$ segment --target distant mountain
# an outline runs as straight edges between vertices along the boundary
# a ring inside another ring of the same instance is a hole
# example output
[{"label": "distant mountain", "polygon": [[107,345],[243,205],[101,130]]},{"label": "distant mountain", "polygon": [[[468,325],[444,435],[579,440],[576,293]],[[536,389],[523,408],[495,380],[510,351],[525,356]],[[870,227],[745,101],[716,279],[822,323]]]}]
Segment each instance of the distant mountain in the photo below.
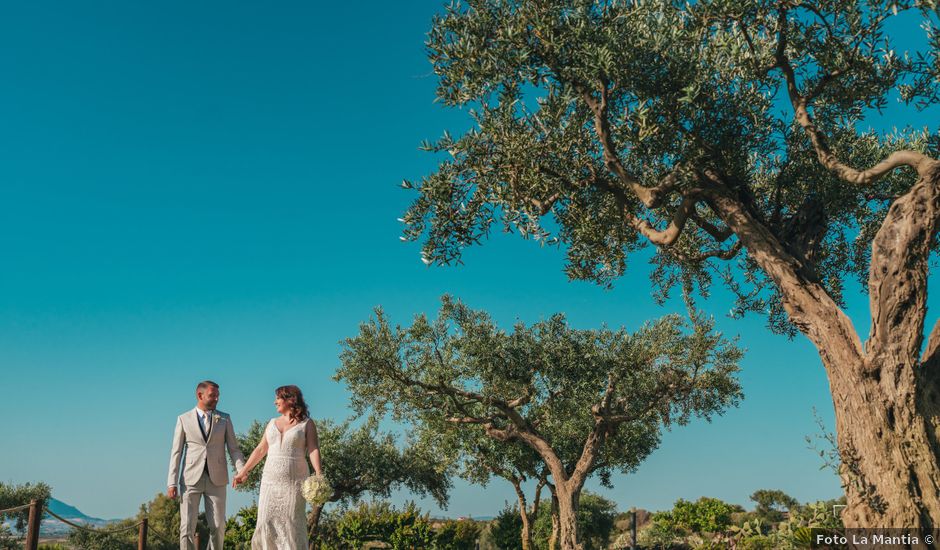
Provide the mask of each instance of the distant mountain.
[{"label": "distant mountain", "polygon": [[[108,520],[92,517],[85,514],[75,507],[52,497],[48,504],[48,509],[52,512],[74,523],[91,527],[96,528],[104,527],[119,520]],[[40,525],[40,535],[44,537],[57,537],[66,535],[74,528],[57,519],[47,514],[44,517]],[[14,521],[7,520],[4,525],[14,531]]]},{"label": "distant mountain", "polygon": [[79,520],[91,522],[103,522],[107,523],[110,521],[88,516],[73,506],[54,498],[51,498],[48,504],[48,509],[52,512],[65,518],[71,520]]}]

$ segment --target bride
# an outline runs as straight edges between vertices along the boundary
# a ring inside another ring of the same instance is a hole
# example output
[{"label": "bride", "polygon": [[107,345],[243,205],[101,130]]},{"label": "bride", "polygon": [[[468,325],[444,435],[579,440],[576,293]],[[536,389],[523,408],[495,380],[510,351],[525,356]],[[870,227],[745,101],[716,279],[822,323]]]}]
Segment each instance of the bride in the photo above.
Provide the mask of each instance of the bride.
[{"label": "bride", "polygon": [[233,481],[233,487],[245,482],[251,469],[267,456],[261,479],[257,524],[251,543],[252,550],[289,550],[304,549],[308,548],[307,524],[305,514],[306,503],[301,491],[303,481],[310,475],[307,457],[318,475],[322,474],[316,427],[310,418],[308,408],[298,387],[293,385],[277,387],[274,404],[281,416],[270,420],[265,429],[263,437]]}]

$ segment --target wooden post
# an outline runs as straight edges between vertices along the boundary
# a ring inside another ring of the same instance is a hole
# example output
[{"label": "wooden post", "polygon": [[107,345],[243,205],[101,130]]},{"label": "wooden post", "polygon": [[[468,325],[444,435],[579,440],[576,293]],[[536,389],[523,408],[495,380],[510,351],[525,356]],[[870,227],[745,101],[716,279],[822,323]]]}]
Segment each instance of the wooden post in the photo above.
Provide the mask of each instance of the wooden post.
[{"label": "wooden post", "polygon": [[144,517],[141,522],[139,526],[138,541],[138,550],[147,550],[148,523],[148,519]]},{"label": "wooden post", "polygon": [[26,542],[25,550],[38,550],[39,530],[41,519],[41,514],[38,500],[33,499],[30,503]]},{"label": "wooden post", "polygon": [[631,550],[635,550],[637,546],[637,514],[635,509],[631,509]]}]

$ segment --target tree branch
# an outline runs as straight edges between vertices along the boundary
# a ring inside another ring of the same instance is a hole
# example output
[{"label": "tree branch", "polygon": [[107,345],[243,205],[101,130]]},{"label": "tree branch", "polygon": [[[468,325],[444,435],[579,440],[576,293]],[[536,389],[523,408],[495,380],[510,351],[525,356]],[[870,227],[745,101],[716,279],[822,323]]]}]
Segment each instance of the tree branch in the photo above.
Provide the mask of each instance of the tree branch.
[{"label": "tree branch", "polygon": [[758,220],[727,187],[723,175],[714,170],[706,169],[700,175],[705,200],[710,207],[737,236],[743,247],[747,248],[749,255],[776,285],[783,299],[783,305],[791,321],[816,345],[826,365],[843,364],[851,367],[860,367],[864,353],[861,343],[851,321],[839,307],[821,284],[806,279],[801,272],[801,264],[787,249],[765,224]]},{"label": "tree branch", "polygon": [[723,242],[733,235],[733,232],[729,227],[719,228],[702,217],[694,210],[690,215],[691,219],[718,242]]},{"label": "tree branch", "polygon": [[716,258],[725,261],[733,259],[742,250],[743,246],[741,241],[736,241],[731,247],[724,249],[719,248],[711,250],[695,255],[686,255],[676,252],[682,260],[694,263],[700,263],[710,258]]},{"label": "tree branch", "polygon": [[658,230],[647,220],[634,215],[625,208],[624,215],[631,226],[646,237],[649,241],[658,246],[668,247],[678,239],[698,201],[696,197],[688,195],[683,198],[666,229]]},{"label": "tree branch", "polygon": [[594,115],[594,121],[595,131],[602,145],[604,162],[606,167],[619,178],[622,183],[632,190],[642,203],[649,208],[655,208],[661,206],[665,198],[675,187],[677,182],[675,177],[667,177],[658,185],[654,187],[643,186],[638,179],[626,169],[620,159],[610,131],[608,108],[609,92],[607,83],[602,81],[599,91],[600,98],[595,98],[593,92],[585,86],[576,84],[582,98]]},{"label": "tree branch", "polygon": [[482,424],[491,423],[494,419],[491,418],[485,419],[474,417],[449,417],[444,420],[449,423],[460,424]]},{"label": "tree branch", "polygon": [[819,95],[827,84],[843,73],[839,70],[834,70],[823,77],[807,97],[800,94],[794,70],[785,52],[787,41],[786,16],[787,10],[781,9],[778,36],[778,45],[775,56],[777,68],[781,69],[784,78],[789,99],[794,112],[794,118],[807,134],[821,164],[830,171],[845,182],[863,186],[869,185],[896,168],[903,166],[909,166],[915,169],[922,178],[934,160],[919,152],[913,151],[896,151],[882,161],[866,170],[860,171],[841,162],[829,147],[827,137],[815,124],[808,110],[812,99]]}]

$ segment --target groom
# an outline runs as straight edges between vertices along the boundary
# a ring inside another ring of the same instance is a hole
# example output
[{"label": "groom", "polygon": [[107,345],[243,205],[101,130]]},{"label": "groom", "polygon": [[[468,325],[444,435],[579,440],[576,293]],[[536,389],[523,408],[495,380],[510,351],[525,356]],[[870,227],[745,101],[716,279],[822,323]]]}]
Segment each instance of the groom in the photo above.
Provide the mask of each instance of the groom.
[{"label": "groom", "polygon": [[[205,509],[209,530],[208,550],[222,550],[226,520],[225,515],[226,486],[228,482],[228,472],[225,459],[225,448],[239,471],[244,465],[244,458],[239,448],[229,415],[215,409],[219,399],[219,385],[209,380],[198,383],[196,390],[197,404],[195,409],[183,413],[177,419],[170,457],[167,496],[175,499],[181,491],[180,550],[196,550],[194,537],[197,524],[199,501],[205,498]],[[181,459],[185,459],[181,479],[180,472]]]}]

